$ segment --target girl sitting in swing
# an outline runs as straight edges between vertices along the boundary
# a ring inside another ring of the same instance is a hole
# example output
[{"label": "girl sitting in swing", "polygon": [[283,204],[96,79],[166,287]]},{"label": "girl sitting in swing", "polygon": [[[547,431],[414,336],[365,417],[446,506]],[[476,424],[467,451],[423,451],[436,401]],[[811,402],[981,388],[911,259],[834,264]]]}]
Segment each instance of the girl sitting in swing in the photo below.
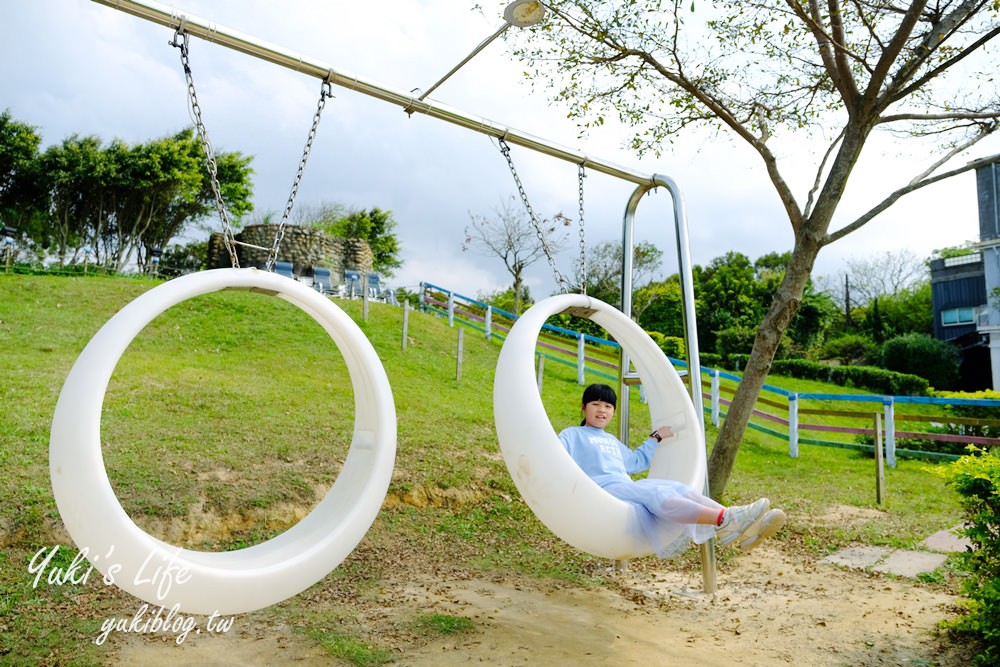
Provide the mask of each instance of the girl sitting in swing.
[{"label": "girl sitting in swing", "polygon": [[636,523],[631,529],[639,531],[647,538],[660,558],[668,558],[684,550],[691,541],[701,544],[714,537],[720,546],[735,544],[746,553],[776,533],[787,520],[781,509],[770,509],[769,499],[762,498],[749,505],[726,507],[677,481],[653,478],[634,480],[629,475],[647,470],[657,446],[674,436],[669,426],[660,426],[636,449],[631,449],[605,430],[616,410],[617,396],[612,388],[603,384],[592,384],[585,389],[582,400],[583,421],[580,426],[565,429],[558,435],[565,449],[584,472],[608,493],[634,506]]}]

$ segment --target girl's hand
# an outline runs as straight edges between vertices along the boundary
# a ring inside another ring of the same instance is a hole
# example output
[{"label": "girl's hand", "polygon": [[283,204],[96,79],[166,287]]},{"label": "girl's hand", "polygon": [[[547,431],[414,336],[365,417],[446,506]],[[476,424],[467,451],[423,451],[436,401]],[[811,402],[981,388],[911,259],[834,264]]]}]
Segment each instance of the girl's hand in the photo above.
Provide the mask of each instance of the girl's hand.
[{"label": "girl's hand", "polygon": [[654,431],[651,436],[659,442],[661,442],[666,439],[674,436],[674,433],[670,425],[666,425],[659,428]]},{"label": "girl's hand", "polygon": [[668,438],[674,437],[676,434],[684,429],[686,425],[682,424],[677,426],[667,425],[659,428],[650,435],[659,442],[661,442]]}]

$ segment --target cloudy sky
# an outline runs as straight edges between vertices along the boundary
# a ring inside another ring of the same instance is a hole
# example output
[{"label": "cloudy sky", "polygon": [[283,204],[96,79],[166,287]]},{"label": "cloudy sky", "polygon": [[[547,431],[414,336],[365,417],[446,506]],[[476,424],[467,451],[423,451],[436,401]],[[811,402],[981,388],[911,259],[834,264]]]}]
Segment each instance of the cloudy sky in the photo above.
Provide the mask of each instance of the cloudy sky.
[{"label": "cloudy sky", "polygon": [[[351,208],[379,207],[394,212],[405,264],[389,284],[412,287],[425,280],[470,295],[507,286],[511,282],[498,258],[461,252],[469,214],[491,216],[516,190],[499,148],[487,136],[417,114],[410,117],[398,107],[337,86],[328,103],[297,201],[304,207],[336,202]],[[0,108],[9,109],[15,119],[36,126],[46,146],[76,133],[136,143],[175,133],[190,125],[178,50],[168,45],[173,31],[89,0],[36,0],[4,3],[4,67],[0,69]],[[640,159],[622,147],[626,133],[610,125],[582,139],[564,110],[531,91],[507,44],[498,39],[430,96],[436,102],[633,170],[670,176],[681,189],[689,219],[693,260],[702,265],[732,249],[754,258],[768,252],[789,250],[793,238],[761,165],[747,148],[718,137],[687,137],[663,156]],[[475,0],[369,0],[349,3],[312,0],[181,0],[168,6],[303,55],[337,70],[401,92],[427,88],[502,24],[499,3],[486,2],[478,12]],[[282,212],[316,104],[320,81],[193,37],[191,61],[205,122],[216,149],[254,155],[256,211]],[[849,257],[867,258],[904,247],[919,256],[975,238],[977,231],[975,179],[970,173],[908,196],[865,228],[821,251],[815,274],[833,275]],[[872,144],[857,170],[835,226],[845,224],[926,167],[926,157],[899,155],[896,147],[887,142]],[[577,166],[513,146],[512,153],[534,210],[545,217],[560,212],[577,219]],[[620,239],[622,213],[635,185],[593,172],[586,182],[587,244]],[[638,206],[636,239],[650,241],[665,249],[664,276],[676,269],[670,196],[659,190]],[[529,270],[529,284],[536,298],[555,290],[552,272],[543,260]],[[1000,143],[993,139],[956,163],[1000,152]],[[570,276],[578,249],[570,246],[558,259],[560,270]],[[791,161],[805,144],[799,140],[783,154]],[[804,201],[808,182],[802,182],[796,193]]]}]

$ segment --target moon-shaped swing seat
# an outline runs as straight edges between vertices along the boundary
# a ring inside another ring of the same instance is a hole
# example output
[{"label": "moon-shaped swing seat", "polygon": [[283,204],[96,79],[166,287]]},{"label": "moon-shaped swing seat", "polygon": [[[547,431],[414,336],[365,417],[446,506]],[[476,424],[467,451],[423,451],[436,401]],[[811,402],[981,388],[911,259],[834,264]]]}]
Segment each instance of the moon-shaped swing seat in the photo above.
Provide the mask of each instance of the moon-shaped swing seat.
[{"label": "moon-shaped swing seat", "polygon": [[566,294],[550,297],[533,306],[517,320],[504,343],[497,364],[494,388],[494,414],[499,441],[507,467],[520,493],[538,518],[556,535],[574,547],[597,556],[618,559],[640,557],[654,552],[648,541],[628,529],[632,510],[627,504],[604,491],[583,472],[564,449],[546,413],[537,386],[534,364],[536,343],[544,322],[551,316],[565,312],[591,319],[608,331],[624,349],[640,375],[647,400],[652,428],[671,424],[677,433],[657,448],[648,476],[677,480],[701,492],[706,479],[706,459],[702,428],[687,389],[670,362],[648,334],[616,308],[586,295]]},{"label": "moon-shaped swing seat", "polygon": [[[83,350],[66,379],[55,410],[50,441],[50,472],[55,499],[66,528],[80,550],[110,582],[153,605],[195,614],[235,614],[262,608],[301,592],[329,573],[358,545],[380,509],[391,478],[396,446],[396,418],[392,394],[385,371],[370,342],[356,324],[327,298],[302,283],[255,269],[218,269],[187,275],[157,286],[128,304],[105,324]],[[136,335],[161,312],[187,299],[225,289],[245,289],[279,297],[304,310],[326,330],[342,354],[354,387],[355,417],[352,442],[342,469],[328,493],[309,514],[285,532],[261,544],[230,552],[205,552],[182,549],[150,536],[135,524],[122,507],[108,479],[101,451],[101,411],[107,386],[117,362]]]}]

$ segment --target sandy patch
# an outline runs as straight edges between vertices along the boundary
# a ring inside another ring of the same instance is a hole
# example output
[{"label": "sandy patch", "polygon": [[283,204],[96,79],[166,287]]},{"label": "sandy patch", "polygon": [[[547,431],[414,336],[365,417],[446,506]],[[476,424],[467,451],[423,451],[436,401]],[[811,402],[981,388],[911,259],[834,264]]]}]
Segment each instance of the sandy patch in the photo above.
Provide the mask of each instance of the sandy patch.
[{"label": "sandy patch", "polygon": [[[647,665],[665,664],[713,666],[744,665],[874,666],[879,665],[967,665],[970,659],[935,636],[936,624],[950,615],[955,598],[916,581],[844,569],[834,565],[791,560],[776,543],[735,558],[720,568],[716,595],[701,595],[701,574],[679,574],[668,562],[606,575],[604,586],[541,585],[521,578],[501,578],[495,581],[457,577],[438,579],[419,573],[397,581],[386,582],[377,597],[359,609],[359,615],[387,628],[382,645],[392,646],[399,657],[392,665],[413,667],[481,664],[504,665]],[[183,644],[132,636],[121,638],[113,665],[339,665],[309,639],[288,627],[251,624],[239,616],[232,631],[224,635],[192,636]],[[388,630],[420,615],[433,613],[460,616],[474,621],[473,630],[427,641]]]}]

